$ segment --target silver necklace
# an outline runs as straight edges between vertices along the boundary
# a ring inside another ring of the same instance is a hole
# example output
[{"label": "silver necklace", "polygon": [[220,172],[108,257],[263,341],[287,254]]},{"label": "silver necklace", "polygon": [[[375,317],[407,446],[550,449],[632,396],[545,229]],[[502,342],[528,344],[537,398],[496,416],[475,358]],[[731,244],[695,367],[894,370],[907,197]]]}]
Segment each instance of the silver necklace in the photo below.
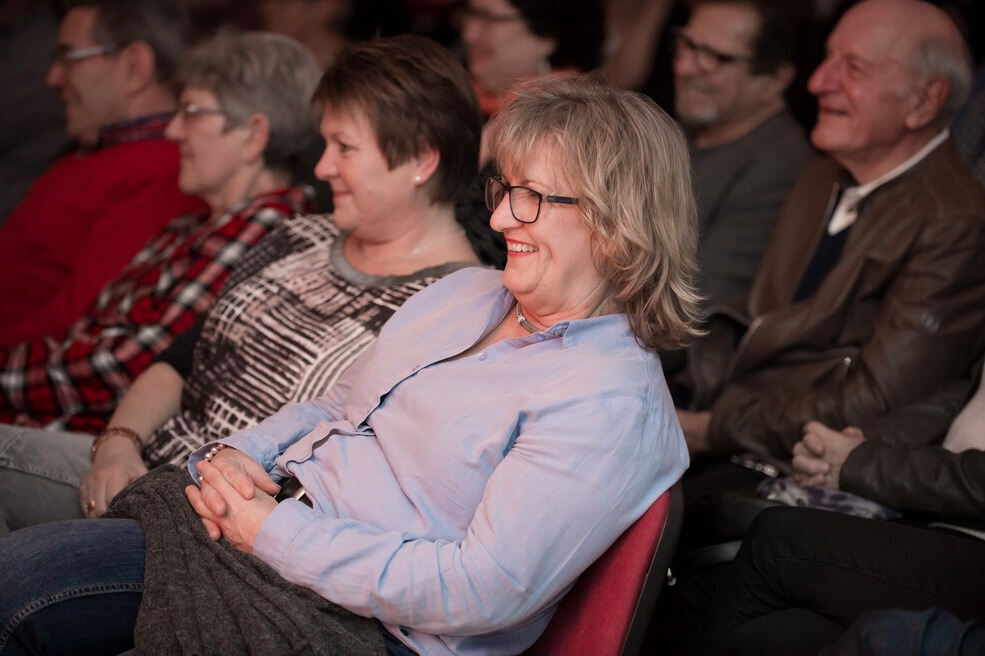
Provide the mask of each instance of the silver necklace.
[{"label": "silver necklace", "polygon": [[517,301],[515,308],[516,319],[519,324],[530,333],[537,333],[541,331],[527,320],[521,309],[519,302]]}]

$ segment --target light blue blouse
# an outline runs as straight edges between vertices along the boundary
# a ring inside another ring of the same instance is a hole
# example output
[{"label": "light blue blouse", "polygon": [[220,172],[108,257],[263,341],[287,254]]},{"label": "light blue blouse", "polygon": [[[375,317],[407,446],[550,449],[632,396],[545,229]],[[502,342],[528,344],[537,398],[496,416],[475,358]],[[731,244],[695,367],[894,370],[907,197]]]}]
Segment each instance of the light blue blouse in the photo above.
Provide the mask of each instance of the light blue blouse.
[{"label": "light blue blouse", "polygon": [[[528,647],[545,628],[558,602],[579,575],[682,474],[688,463],[687,451],[657,357],[637,345],[624,314],[558,323],[545,331],[496,343],[478,353],[452,361],[494,328],[514,304],[498,270],[466,269],[444,278],[412,297],[385,325],[378,340],[323,399],[287,406],[260,424],[222,441],[251,455],[276,478],[295,475],[314,499],[314,509],[292,500],[280,503],[263,523],[253,551],[289,581],[309,587],[326,598],[361,615],[375,617],[420,654],[516,654]],[[197,480],[195,465],[211,444],[192,455],[188,468]]]}]

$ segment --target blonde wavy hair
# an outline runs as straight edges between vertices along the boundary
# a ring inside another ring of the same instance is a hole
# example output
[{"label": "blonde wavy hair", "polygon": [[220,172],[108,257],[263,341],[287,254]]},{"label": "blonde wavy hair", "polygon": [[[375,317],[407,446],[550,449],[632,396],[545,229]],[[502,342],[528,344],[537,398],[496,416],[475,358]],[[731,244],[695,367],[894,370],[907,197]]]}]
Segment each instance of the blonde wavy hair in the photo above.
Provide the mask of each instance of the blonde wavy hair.
[{"label": "blonde wavy hair", "polygon": [[681,347],[696,333],[700,299],[692,283],[696,270],[697,221],[696,206],[691,187],[690,163],[685,139],[678,125],[651,100],[637,93],[610,87],[591,77],[544,77],[515,87],[510,101],[497,113],[488,130],[490,153],[500,170],[522,170],[522,163],[544,142],[555,148],[557,166],[579,199],[579,207],[593,235],[593,259],[598,270],[612,288],[612,300],[627,314],[635,337],[644,348],[655,350]]}]

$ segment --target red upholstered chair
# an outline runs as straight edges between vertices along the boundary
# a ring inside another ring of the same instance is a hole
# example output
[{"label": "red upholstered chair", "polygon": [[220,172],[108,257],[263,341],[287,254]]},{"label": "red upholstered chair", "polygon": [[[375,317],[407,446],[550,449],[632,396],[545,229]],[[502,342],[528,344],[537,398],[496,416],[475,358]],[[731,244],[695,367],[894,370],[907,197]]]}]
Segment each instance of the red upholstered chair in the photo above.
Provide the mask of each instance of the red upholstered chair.
[{"label": "red upholstered chair", "polygon": [[562,601],[555,615],[544,633],[526,654],[529,656],[634,656],[639,653],[680,532],[683,509],[680,482],[660,497],[579,579]]}]

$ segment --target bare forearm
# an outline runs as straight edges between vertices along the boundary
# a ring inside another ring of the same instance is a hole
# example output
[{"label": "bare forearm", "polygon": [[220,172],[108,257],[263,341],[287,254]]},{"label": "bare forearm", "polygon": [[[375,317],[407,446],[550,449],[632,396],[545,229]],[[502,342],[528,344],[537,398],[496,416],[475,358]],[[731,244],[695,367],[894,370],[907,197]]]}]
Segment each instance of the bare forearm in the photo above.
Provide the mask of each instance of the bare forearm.
[{"label": "bare forearm", "polygon": [[118,405],[109,422],[109,426],[124,426],[135,430],[145,442],[150,435],[169,418],[179,412],[184,381],[169,364],[158,362],[147,369],[136,379]]}]

